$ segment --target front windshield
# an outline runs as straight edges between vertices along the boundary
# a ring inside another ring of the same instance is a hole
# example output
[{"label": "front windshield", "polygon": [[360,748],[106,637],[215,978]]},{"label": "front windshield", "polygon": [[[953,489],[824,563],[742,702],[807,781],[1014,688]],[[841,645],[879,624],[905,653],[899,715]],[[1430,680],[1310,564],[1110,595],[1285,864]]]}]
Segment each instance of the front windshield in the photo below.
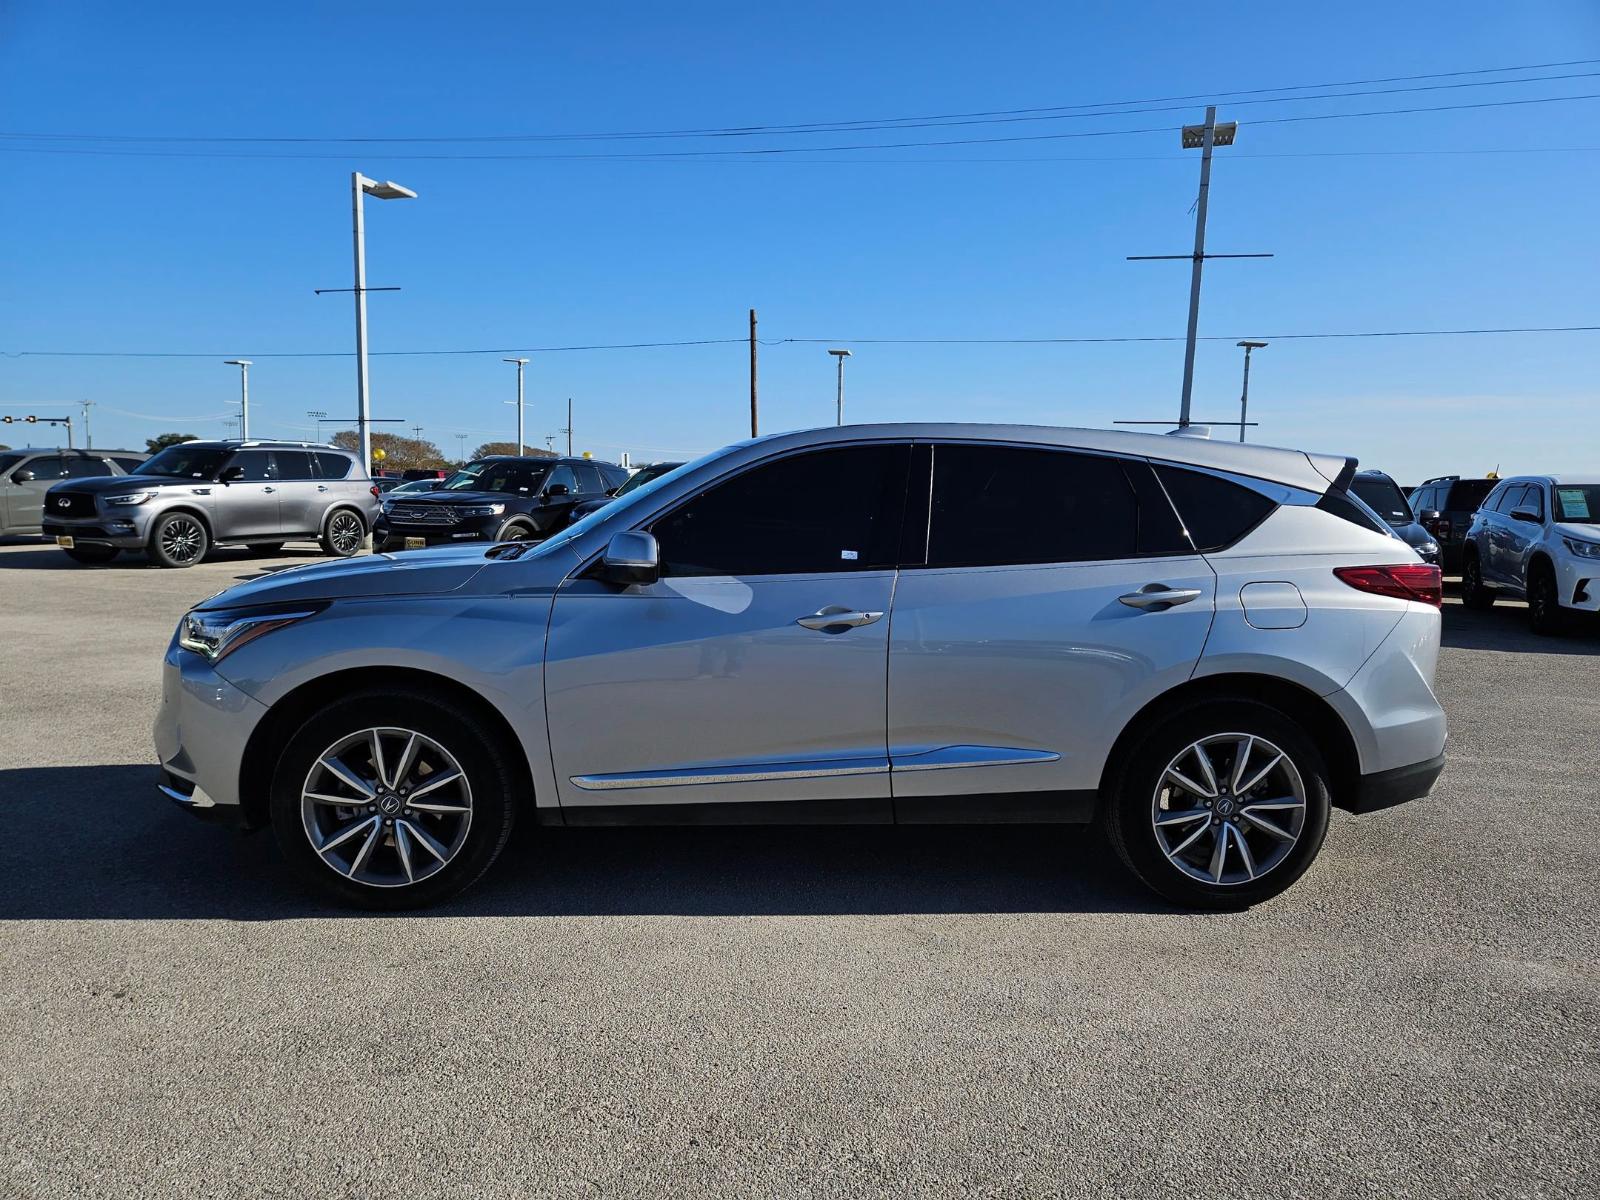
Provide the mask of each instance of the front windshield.
[{"label": "front windshield", "polygon": [[548,471],[548,466],[530,464],[514,460],[471,462],[442,482],[436,490],[449,492],[478,491],[517,494],[532,494],[538,492]]},{"label": "front windshield", "polygon": [[642,468],[630,477],[613,495],[618,498],[630,494],[651,481],[664,475],[682,465],[678,463],[657,463]]},{"label": "front windshield", "polygon": [[1405,496],[1397,485],[1386,476],[1358,476],[1352,480],[1351,490],[1376,513],[1390,523],[1402,525],[1411,523],[1414,519]]},{"label": "front windshield", "polygon": [[1556,500],[1556,520],[1567,523],[1600,524],[1600,484],[1583,485],[1558,485],[1554,488]]},{"label": "front windshield", "polygon": [[133,475],[178,477],[214,480],[225,462],[232,453],[229,449],[203,445],[181,444],[168,447],[143,463],[133,471]]}]

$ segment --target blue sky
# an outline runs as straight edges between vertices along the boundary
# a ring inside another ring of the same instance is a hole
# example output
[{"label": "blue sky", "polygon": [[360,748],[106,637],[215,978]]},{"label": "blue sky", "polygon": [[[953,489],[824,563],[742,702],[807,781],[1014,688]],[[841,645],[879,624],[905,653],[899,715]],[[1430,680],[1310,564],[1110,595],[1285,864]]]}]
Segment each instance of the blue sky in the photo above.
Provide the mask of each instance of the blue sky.
[{"label": "blue sky", "polygon": [[[312,289],[350,286],[349,171],[400,180],[419,200],[368,204],[370,283],[404,288],[370,298],[374,350],[530,347],[742,337],[753,305],[765,339],[1182,336],[1187,263],[1126,263],[1125,255],[1187,252],[1198,163],[1169,128],[1201,117],[1200,101],[1181,112],[858,134],[653,142],[333,144],[49,143],[51,149],[167,150],[165,155],[16,153],[21,141],[0,140],[0,412],[55,412],[94,399],[96,444],[134,445],[166,428],[219,436],[238,383],[224,357],[252,356],[253,433],[303,436],[307,409],[354,413],[351,358],[270,358],[271,353],[352,349],[351,298]],[[134,137],[414,138],[715,128],[1075,105],[1600,58],[1600,5],[1570,2],[1195,6],[1172,4],[584,4],[99,5],[13,0],[0,9],[0,132]],[[1242,128],[1214,169],[1209,249],[1277,255],[1208,266],[1202,326],[1195,416],[1236,417],[1240,337],[1338,331],[1600,324],[1600,153],[1413,154],[1371,152],[1600,147],[1600,99],[1352,120],[1270,123],[1284,116],[1600,93],[1599,77],[1309,102],[1220,105]],[[1600,468],[1600,333],[1278,342],[1257,355],[1252,382],[1253,439],[1357,454],[1409,482],[1431,473]],[[1182,342],[1091,345],[859,345],[848,367],[850,418],[1007,420],[1086,425],[1176,413]],[[747,353],[734,345],[535,354],[529,368],[530,438],[556,431],[573,396],[579,449],[663,459],[747,435]],[[375,416],[407,418],[448,451],[514,431],[514,369],[490,355],[373,359]],[[834,375],[823,344],[776,344],[761,350],[763,431],[832,422]],[[1166,132],[993,144],[689,161],[426,157],[789,147],[1154,127]],[[195,351],[193,358],[49,358],[38,351]],[[1540,72],[1592,76],[1600,64]]]}]

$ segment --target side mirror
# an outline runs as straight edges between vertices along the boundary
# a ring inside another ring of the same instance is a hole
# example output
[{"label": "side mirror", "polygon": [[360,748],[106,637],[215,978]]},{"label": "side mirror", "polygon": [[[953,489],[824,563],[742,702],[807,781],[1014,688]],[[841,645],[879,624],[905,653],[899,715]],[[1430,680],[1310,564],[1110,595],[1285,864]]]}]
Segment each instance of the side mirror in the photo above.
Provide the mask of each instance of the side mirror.
[{"label": "side mirror", "polygon": [[230,483],[243,477],[244,471],[242,466],[235,465],[224,468],[217,476],[218,481],[224,484]]},{"label": "side mirror", "polygon": [[553,499],[566,496],[570,493],[569,485],[557,483],[551,485],[546,489],[544,494],[547,499]]},{"label": "side mirror", "polygon": [[1517,508],[1512,511],[1510,515],[1513,520],[1537,524],[1542,522],[1539,514],[1532,510],[1524,508]]},{"label": "side mirror", "polygon": [[635,584],[653,584],[660,579],[659,547],[655,535],[642,531],[623,531],[615,534],[610,541],[601,560],[600,578],[620,586]]},{"label": "side mirror", "polygon": [[21,484],[32,482],[36,479],[35,473],[31,470],[24,468],[14,472],[11,477],[13,483]]}]

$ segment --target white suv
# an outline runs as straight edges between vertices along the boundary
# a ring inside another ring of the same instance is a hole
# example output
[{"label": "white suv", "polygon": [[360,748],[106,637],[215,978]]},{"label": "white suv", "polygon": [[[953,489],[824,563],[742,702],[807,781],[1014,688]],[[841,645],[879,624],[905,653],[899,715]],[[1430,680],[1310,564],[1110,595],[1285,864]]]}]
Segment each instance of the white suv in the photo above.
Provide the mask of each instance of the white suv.
[{"label": "white suv", "polygon": [[1475,512],[1464,549],[1462,595],[1467,608],[1488,609],[1500,593],[1526,599],[1533,632],[1552,635],[1568,629],[1577,614],[1600,612],[1600,477],[1517,476],[1500,482]]}]

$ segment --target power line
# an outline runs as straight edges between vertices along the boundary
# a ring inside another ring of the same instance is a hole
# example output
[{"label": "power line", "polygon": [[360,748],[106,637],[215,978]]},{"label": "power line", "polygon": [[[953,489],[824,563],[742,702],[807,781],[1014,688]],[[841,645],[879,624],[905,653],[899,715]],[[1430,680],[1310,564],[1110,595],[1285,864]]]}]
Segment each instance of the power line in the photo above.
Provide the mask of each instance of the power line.
[{"label": "power line", "polygon": [[[550,133],[387,137],[383,136],[257,136],[144,135],[61,133],[2,133],[0,137],[87,141],[234,144],[330,144],[353,145],[588,141],[689,138],[773,136],[813,133],[836,133],[1088,117],[1171,110],[1143,106],[1225,101],[1232,105],[1292,102],[1353,96],[1506,85],[1592,77],[1587,73],[1424,85],[1313,96],[1279,96],[1274,93],[1319,91],[1329,89],[1462,78],[1468,76],[1551,70],[1600,64],[1600,58],[1355,80],[1347,80],[1195,94],[1014,109],[798,123],[590,133]],[[1085,112],[1090,109],[1117,109],[1113,112]]]},{"label": "power line", "polygon": [[[1117,336],[872,338],[868,337],[789,337],[761,340],[760,345],[810,344],[903,345],[1066,345],[1167,343],[1185,341],[1183,335],[1125,335]],[[1202,335],[1199,341],[1236,341],[1245,336],[1270,340],[1298,340],[1506,335],[1600,332],[1600,324],[1532,327],[1493,327],[1422,330],[1328,331],[1303,333]],[[459,356],[690,347],[712,345],[749,344],[746,337],[683,341],[520,348],[462,348],[368,352],[374,356]],[[213,359],[221,356],[216,352],[90,351],[23,351],[3,352],[5,357],[192,359]],[[351,351],[255,352],[255,358],[352,358]],[[109,412],[124,413],[120,409],[105,408]]]}]

